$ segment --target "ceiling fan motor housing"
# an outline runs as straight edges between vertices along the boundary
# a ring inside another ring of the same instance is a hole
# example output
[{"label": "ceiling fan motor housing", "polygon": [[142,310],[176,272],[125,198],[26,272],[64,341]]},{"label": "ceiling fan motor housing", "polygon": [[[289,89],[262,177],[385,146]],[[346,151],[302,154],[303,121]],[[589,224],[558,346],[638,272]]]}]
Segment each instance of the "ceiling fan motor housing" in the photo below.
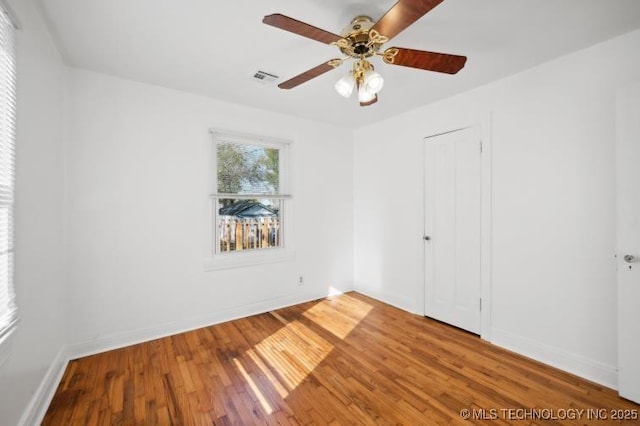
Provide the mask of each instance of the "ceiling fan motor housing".
[{"label": "ceiling fan motor housing", "polygon": [[361,15],[354,18],[348,26],[344,28],[341,34],[344,39],[348,41],[350,47],[341,47],[340,50],[346,55],[352,57],[372,57],[380,48],[381,44],[377,43],[370,43],[370,31],[375,23],[370,16]]}]

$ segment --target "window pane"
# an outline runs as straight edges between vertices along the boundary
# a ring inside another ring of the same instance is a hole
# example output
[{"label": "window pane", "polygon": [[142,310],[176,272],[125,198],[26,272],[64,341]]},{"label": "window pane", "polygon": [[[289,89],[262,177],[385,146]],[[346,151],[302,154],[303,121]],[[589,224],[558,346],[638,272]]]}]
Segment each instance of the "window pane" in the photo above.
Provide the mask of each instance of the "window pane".
[{"label": "window pane", "polygon": [[279,173],[279,149],[265,147],[257,145],[240,144],[231,142],[219,141],[217,145],[217,193],[260,194],[278,194],[280,178]]},{"label": "window pane", "polygon": [[219,244],[218,248],[219,252],[223,252],[262,249],[276,247],[281,247],[280,217],[281,205],[281,199],[271,199],[250,200],[242,199],[218,199],[217,206],[218,211],[217,224],[218,228]]}]

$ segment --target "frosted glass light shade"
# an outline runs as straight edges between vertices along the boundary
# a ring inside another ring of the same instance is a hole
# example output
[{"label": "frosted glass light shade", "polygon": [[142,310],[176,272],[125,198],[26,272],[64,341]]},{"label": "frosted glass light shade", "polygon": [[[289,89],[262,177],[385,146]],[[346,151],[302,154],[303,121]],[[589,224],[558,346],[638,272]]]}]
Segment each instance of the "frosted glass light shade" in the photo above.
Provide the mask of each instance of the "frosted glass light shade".
[{"label": "frosted glass light shade", "polygon": [[375,97],[376,95],[375,93],[371,93],[366,90],[364,84],[363,84],[359,86],[358,95],[358,99],[360,103],[368,103],[372,101]]},{"label": "frosted glass light shade", "polygon": [[377,94],[383,87],[384,83],[384,79],[380,74],[375,71],[370,71],[365,74],[364,78],[363,85],[366,91],[372,95]]},{"label": "frosted glass light shade", "polygon": [[352,93],[354,89],[356,82],[351,73],[348,73],[339,80],[334,86],[336,91],[343,97],[348,98]]}]

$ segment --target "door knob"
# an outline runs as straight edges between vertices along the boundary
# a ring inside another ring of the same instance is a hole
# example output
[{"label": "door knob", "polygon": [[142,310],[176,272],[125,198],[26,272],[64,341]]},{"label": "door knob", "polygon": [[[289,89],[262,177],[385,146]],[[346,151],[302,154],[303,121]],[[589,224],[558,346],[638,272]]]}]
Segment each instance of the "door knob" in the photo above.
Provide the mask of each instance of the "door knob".
[{"label": "door knob", "polygon": [[635,256],[631,255],[625,255],[623,258],[625,262],[630,263],[634,262],[635,260]]},{"label": "door knob", "polygon": [[426,241],[430,241],[431,237],[427,235],[426,235],[422,238]]}]

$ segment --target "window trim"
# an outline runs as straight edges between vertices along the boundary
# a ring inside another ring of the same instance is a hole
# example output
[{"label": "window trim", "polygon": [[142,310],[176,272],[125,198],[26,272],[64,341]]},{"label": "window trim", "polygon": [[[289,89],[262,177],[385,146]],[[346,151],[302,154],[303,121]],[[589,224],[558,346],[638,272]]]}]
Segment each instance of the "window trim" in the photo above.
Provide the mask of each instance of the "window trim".
[{"label": "window trim", "polygon": [[[206,201],[205,251],[204,270],[208,271],[242,267],[294,260],[293,239],[291,233],[293,211],[292,197],[288,192],[290,185],[290,154],[292,141],[280,138],[243,133],[216,128],[209,129],[210,137],[207,143],[205,175]],[[228,142],[250,145],[256,145],[279,150],[279,170],[280,184],[279,193],[271,195],[259,194],[263,198],[270,198],[282,200],[280,215],[281,227],[281,247],[266,248],[222,253],[218,251],[217,246],[219,239],[219,230],[216,225],[218,216],[216,204],[218,198],[256,198],[249,194],[226,194],[217,192],[217,143],[222,138]]]}]

